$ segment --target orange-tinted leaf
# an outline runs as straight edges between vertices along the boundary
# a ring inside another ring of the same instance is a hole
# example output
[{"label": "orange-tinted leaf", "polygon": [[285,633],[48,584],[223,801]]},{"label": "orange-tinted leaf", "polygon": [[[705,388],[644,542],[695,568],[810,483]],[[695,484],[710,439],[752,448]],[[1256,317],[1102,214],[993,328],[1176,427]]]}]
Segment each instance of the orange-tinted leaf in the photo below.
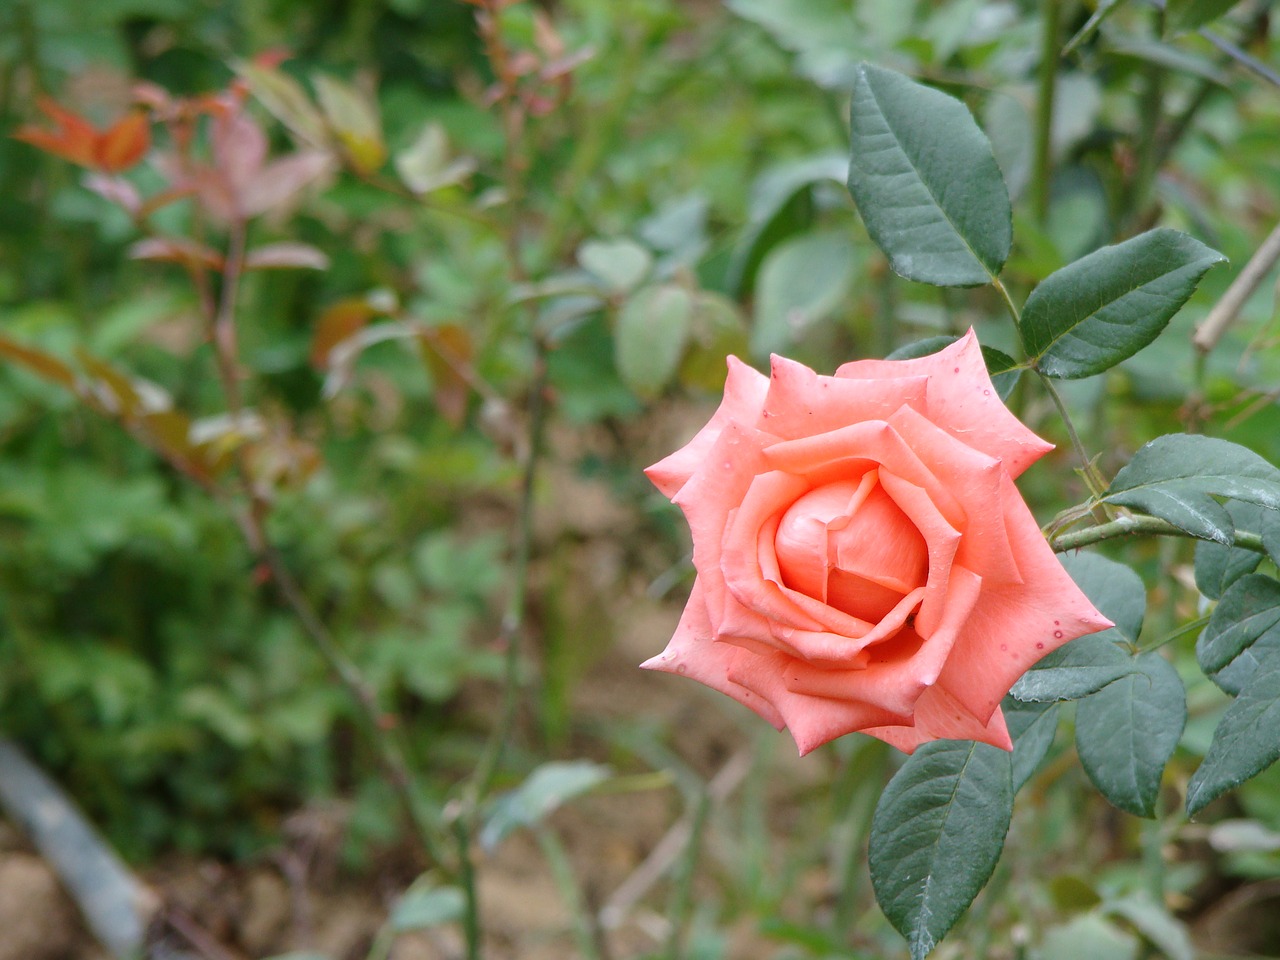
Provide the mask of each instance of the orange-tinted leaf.
[{"label": "orange-tinted leaf", "polygon": [[460,427],[465,418],[471,389],[466,375],[473,353],[473,343],[468,331],[455,323],[424,329],[420,339],[423,355],[435,386],[434,395],[437,407],[444,418],[455,427]]},{"label": "orange-tinted leaf", "polygon": [[150,148],[150,126],[146,115],[135,109],[118,121],[101,135],[96,148],[96,166],[108,173],[118,173],[136,165]]},{"label": "orange-tinted leaf", "polygon": [[20,365],[31,372],[74,391],[77,386],[77,377],[72,369],[56,357],[38,350],[24,346],[0,334],[0,356]]},{"label": "orange-tinted leaf", "polygon": [[352,336],[368,324],[378,312],[365,300],[353,298],[341,301],[331,306],[320,316],[312,342],[310,357],[312,365],[319,370],[329,369],[331,351],[340,343]]},{"label": "orange-tinted leaf", "polygon": [[292,242],[281,242],[260,247],[248,252],[245,261],[245,269],[271,269],[304,268],[320,270],[327,269],[330,262],[328,256],[320,250],[307,244]]}]

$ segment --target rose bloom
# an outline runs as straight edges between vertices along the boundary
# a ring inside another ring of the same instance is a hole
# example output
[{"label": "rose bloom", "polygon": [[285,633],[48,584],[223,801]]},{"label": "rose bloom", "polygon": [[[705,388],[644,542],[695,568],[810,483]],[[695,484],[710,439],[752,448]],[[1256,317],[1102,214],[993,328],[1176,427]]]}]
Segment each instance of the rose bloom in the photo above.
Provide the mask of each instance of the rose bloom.
[{"label": "rose bloom", "polygon": [[973,739],[1012,749],[1000,702],[1017,678],[1045,654],[1078,636],[1111,626],[1069,578],[1012,481],[1051,448],[1012,415],[996,395],[973,331],[941,352],[918,359],[845,363],[833,377],[820,376],[801,364],[775,356],[768,379],[731,356],[723,403],[689,444],[645,471],[656,486],[682,509],[691,527],[697,576],[687,605],[667,649],[643,667],[689,676],[738,700],[779,728],[788,727],[802,754],[851,731],[873,735],[907,752],[932,739]]}]

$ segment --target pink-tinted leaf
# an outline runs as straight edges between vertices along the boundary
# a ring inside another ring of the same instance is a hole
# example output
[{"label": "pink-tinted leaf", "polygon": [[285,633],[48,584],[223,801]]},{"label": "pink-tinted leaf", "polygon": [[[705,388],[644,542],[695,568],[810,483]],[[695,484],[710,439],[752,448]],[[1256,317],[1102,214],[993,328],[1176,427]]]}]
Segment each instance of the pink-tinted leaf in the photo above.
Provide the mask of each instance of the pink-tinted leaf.
[{"label": "pink-tinted leaf", "polygon": [[236,200],[239,213],[246,218],[256,216],[283,205],[299,191],[323,174],[330,165],[330,155],[317,151],[303,151],[270,163],[255,175],[250,182],[243,184]]},{"label": "pink-tinted leaf", "polygon": [[300,268],[323,270],[328,268],[330,261],[327,255],[320,250],[307,244],[292,242],[282,242],[263,246],[248,252],[245,261],[245,269],[277,269]]},{"label": "pink-tinted leaf", "polygon": [[136,216],[143,206],[138,190],[128,181],[118,176],[110,176],[97,173],[90,173],[85,176],[83,183],[86,188],[122,208],[132,216]]},{"label": "pink-tinted leaf", "polygon": [[137,242],[130,247],[129,253],[132,259],[172,262],[213,270],[222,270],[225,261],[221,254],[209,247],[188,238],[176,237],[152,237]]},{"label": "pink-tinted leaf", "polygon": [[267,157],[267,140],[261,128],[253,119],[242,113],[220,116],[215,124],[213,135],[213,159],[217,173],[229,183],[235,192],[243,191],[259,176]]}]

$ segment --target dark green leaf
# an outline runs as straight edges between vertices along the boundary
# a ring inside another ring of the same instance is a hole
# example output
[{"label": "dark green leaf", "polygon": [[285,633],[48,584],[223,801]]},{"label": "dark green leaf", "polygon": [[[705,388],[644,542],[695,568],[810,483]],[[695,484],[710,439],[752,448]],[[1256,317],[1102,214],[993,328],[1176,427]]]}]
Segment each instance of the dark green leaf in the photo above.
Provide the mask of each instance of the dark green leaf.
[{"label": "dark green leaf", "polygon": [[1099,611],[1116,625],[1112,629],[1093,635],[1107,638],[1117,642],[1136,643],[1140,635],[1146,607],[1146,592],[1141,578],[1130,567],[1086,550],[1060,555],[1059,560],[1068,573]]},{"label": "dark green leaf", "polygon": [[1139,816],[1153,817],[1162,774],[1182,734],[1187,715],[1184,685],[1173,666],[1155,652],[1139,656],[1134,662],[1138,670],[1106,686],[1078,703],[1076,721],[1076,748],[1088,776],[1114,806]]},{"label": "dark green leaf", "polygon": [[692,299],[682,287],[668,285],[639,289],[623,306],[618,315],[615,343],[615,360],[619,373],[628,386],[641,396],[652,397],[661,391],[675,375],[689,337],[692,313]]},{"label": "dark green leaf", "polygon": [[1103,500],[1139,509],[1165,520],[1199,538],[1231,544],[1234,530],[1229,513],[1213,496],[1229,497],[1280,510],[1280,471],[1254,452],[1228,441],[1196,435],[1173,434],[1157,438],[1141,448],[1117,474]]},{"label": "dark green leaf", "polygon": [[1133,668],[1131,659],[1122,648],[1105,635],[1113,632],[1109,631],[1076,638],[1040,660],[1014,684],[1010,692],[1015,699],[1028,702],[1049,702],[1080,699],[1129,674]]},{"label": "dark green leaf", "polygon": [[881,796],[873,818],[869,855],[871,876],[877,900],[889,920],[909,942],[913,960],[923,959],[956,923],[989,878],[999,858],[1011,818],[1013,794],[1010,754],[986,744],[943,740],[921,745],[894,777]]},{"label": "dark green leaf", "polygon": [[958,100],[887,69],[865,64],[857,69],[851,110],[852,136],[848,186],[872,238],[886,254],[894,271],[907,278],[940,286],[973,286],[988,283],[999,273],[1009,253],[1012,232],[1009,194],[989,143],[966,106]]},{"label": "dark green leaf", "polygon": [[600,785],[612,775],[610,768],[587,761],[549,762],[535,769],[520,787],[497,798],[491,806],[478,838],[482,845],[491,848],[516,828],[534,825],[566,802]]},{"label": "dark green leaf", "polygon": [[1013,792],[1018,792],[1037,770],[1051,747],[1057,730],[1060,708],[1057,703],[1024,702],[1007,696],[1001,706],[1014,746],[1012,765]]},{"label": "dark green leaf", "polygon": [[1186,806],[1189,815],[1194,815],[1219,796],[1257,774],[1280,758],[1280,667],[1280,652],[1273,651],[1261,661],[1235,701],[1230,705],[1216,728],[1208,753],[1188,784]]},{"label": "dark green leaf", "polygon": [[[1226,545],[1212,541],[1199,541],[1195,547],[1194,565],[1197,588],[1207,597],[1217,600],[1236,581],[1255,570],[1263,556],[1255,551]],[[1224,505],[1236,531],[1262,532],[1268,526],[1280,524],[1280,515],[1259,505],[1230,500]]]},{"label": "dark green leaf", "polygon": [[[981,347],[985,364],[994,386],[1002,401],[1006,401],[1015,388],[1023,370],[1016,360],[999,350],[985,346]],[[886,358],[891,360],[919,358],[939,351],[956,342],[959,338],[945,335],[925,338],[902,346],[891,352]]]},{"label": "dark green leaf", "polygon": [[1234,695],[1239,694],[1260,665],[1260,661],[1280,650],[1280,582],[1264,575],[1248,575],[1238,580],[1224,593],[1197,642],[1196,650],[1198,662],[1206,675],[1225,691]]},{"label": "dark green leaf", "polygon": [[1221,17],[1237,4],[1240,0],[1168,0],[1166,8],[1165,31],[1167,36],[1197,29]]},{"label": "dark green leaf", "polygon": [[1019,323],[1028,355],[1046,375],[1061,378],[1078,378],[1100,373],[1123,361],[1154,340],[1191,295],[1207,270],[1225,257],[1184,233],[1168,229],[1155,229],[1118,245],[1101,248],[1052,274],[1036,287],[1028,299]]}]

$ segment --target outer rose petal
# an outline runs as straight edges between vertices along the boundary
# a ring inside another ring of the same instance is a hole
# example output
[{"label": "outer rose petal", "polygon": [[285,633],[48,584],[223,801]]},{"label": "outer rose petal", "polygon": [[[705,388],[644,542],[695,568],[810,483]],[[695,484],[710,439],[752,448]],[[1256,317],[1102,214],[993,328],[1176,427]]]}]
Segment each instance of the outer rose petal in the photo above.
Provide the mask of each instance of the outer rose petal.
[{"label": "outer rose petal", "polygon": [[767,378],[731,355],[727,358],[728,372],[723,400],[712,418],[685,446],[645,470],[646,475],[666,497],[673,499],[682,487],[705,460],[712,446],[729,420],[733,419],[745,425],[754,424],[760,415],[769,383]]},{"label": "outer rose petal", "polygon": [[688,676],[742,703],[780,730],[785,726],[782,716],[773,705],[750,690],[730,680],[729,671],[740,651],[731,646],[716,643],[713,638],[700,579],[695,579],[689,600],[673,636],[663,653],[642,663],[641,668]]},{"label": "outer rose petal", "polygon": [[865,360],[844,364],[835,372],[838,378],[881,379],[920,375],[929,376],[927,416],[968,445],[1002,461],[1013,478],[1054,447],[1033,433],[1006,408],[991,384],[976,336],[971,328],[964,337],[935,354],[921,358],[897,361]]},{"label": "outer rose petal", "polygon": [[998,708],[985,723],[977,719],[943,690],[935,686],[926,691],[917,702],[913,725],[888,725],[864,728],[861,732],[874,736],[909,754],[921,744],[937,739],[964,739],[981,741],[1009,751],[1013,745],[1002,713]]},{"label": "outer rose petal", "polygon": [[928,378],[923,376],[900,376],[879,380],[852,380],[818,375],[806,365],[775,355],[771,357],[771,374],[758,427],[785,440],[810,437],[868,420],[887,420],[900,406],[907,405],[923,411],[926,407]]}]

